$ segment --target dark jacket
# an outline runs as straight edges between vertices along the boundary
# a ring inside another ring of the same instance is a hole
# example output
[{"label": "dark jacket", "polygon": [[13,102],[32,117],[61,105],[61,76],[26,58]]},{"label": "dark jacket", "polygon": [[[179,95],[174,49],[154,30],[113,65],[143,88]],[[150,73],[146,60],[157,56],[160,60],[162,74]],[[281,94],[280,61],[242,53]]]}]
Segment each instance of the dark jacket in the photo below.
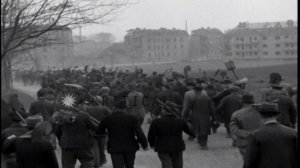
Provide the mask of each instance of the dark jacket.
[{"label": "dark jacket", "polygon": [[183,110],[183,117],[186,119],[191,118],[192,128],[196,131],[202,135],[205,135],[210,134],[211,122],[215,120],[215,108],[213,103],[211,99],[207,96],[202,95],[202,93],[195,93],[186,103]]},{"label": "dark jacket", "polygon": [[54,105],[48,102],[44,99],[41,99],[37,101],[32,103],[30,106],[29,114],[30,116],[32,115],[41,114],[43,118],[44,121],[50,121],[51,119],[52,114],[53,116],[54,110]]},{"label": "dark jacket", "polygon": [[217,108],[217,115],[221,116],[222,119],[224,123],[228,123],[230,122],[231,116],[234,112],[242,108],[242,102],[241,104],[242,95],[238,94],[230,94],[222,99],[218,107]]},{"label": "dark jacket", "polygon": [[91,131],[97,132],[97,127],[92,122],[87,113],[81,112],[80,112],[77,117],[74,123],[64,123],[61,125],[56,125],[55,128],[55,133],[60,143],[60,147],[63,149],[86,149],[92,147],[93,143],[93,137]]},{"label": "dark jacket", "polygon": [[296,109],[294,104],[291,98],[287,96],[279,94],[275,94],[275,95],[270,96],[270,100],[278,100],[278,106],[280,114],[278,118],[278,121],[282,124],[290,127],[294,127],[296,122]]},{"label": "dark jacket", "polygon": [[296,131],[290,128],[285,126],[278,123],[273,122],[273,123],[266,124],[256,131],[253,135],[250,141],[247,152],[245,161],[244,168],[297,168],[297,135]]},{"label": "dark jacket", "polygon": [[113,114],[109,116],[105,118],[104,118],[100,125],[98,130],[99,134],[104,134],[108,131],[108,138],[107,149],[109,153],[128,152],[134,152],[138,150],[139,150],[139,142],[143,148],[147,148],[148,144],[147,145],[147,140],[141,128],[137,118],[131,115],[127,114],[123,111],[117,111],[112,113]]},{"label": "dark jacket", "polygon": [[195,136],[191,130],[190,129],[187,123],[183,119],[179,119],[177,118],[173,115],[169,115],[165,116],[161,117],[163,118],[156,119],[151,123],[148,134],[148,140],[151,147],[155,147],[155,151],[160,152],[175,152],[184,151],[185,149],[185,145],[184,141],[182,137],[182,132],[184,132],[191,136]]},{"label": "dark jacket", "polygon": [[17,138],[13,140],[12,140],[11,144],[12,148],[11,147],[12,151],[16,153],[16,157],[18,168],[59,168],[56,156],[51,143],[44,141],[31,142],[31,138],[25,138]]}]

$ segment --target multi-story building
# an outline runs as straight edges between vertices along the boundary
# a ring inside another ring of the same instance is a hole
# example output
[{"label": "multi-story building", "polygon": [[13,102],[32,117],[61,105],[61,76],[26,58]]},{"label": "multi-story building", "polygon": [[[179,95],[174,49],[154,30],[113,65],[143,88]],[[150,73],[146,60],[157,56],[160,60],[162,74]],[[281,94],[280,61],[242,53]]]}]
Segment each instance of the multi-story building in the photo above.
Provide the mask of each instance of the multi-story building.
[{"label": "multi-story building", "polygon": [[191,36],[189,52],[189,57],[193,60],[213,60],[222,59],[224,54],[223,53],[223,33],[218,29],[214,28],[210,28],[204,29],[206,28],[200,28],[202,29],[193,30]]},{"label": "multi-story building", "polygon": [[142,29],[137,28],[132,30],[127,31],[127,34],[124,41],[125,45],[129,50],[131,62],[135,63],[136,62],[150,62],[150,61],[154,62],[175,61],[179,61],[185,58],[188,54],[189,36],[187,32],[182,30],[161,28],[156,30]]},{"label": "multi-story building", "polygon": [[241,23],[235,28],[227,32],[226,35],[230,37],[231,55],[233,58],[242,59],[261,59],[276,58],[280,59],[291,58],[297,58],[298,51],[297,48],[297,22],[290,20],[283,22],[276,22],[254,23]]}]

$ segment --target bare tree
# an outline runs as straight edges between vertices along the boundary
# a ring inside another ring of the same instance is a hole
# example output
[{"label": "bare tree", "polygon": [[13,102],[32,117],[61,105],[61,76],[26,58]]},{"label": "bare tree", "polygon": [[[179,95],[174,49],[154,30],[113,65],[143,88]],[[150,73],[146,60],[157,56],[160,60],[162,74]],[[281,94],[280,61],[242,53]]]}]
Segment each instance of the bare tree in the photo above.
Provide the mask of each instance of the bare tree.
[{"label": "bare tree", "polygon": [[11,60],[19,55],[18,53],[38,47],[44,46],[49,44],[51,33],[57,30],[61,30],[67,28],[73,28],[87,24],[104,24],[114,20],[118,11],[129,4],[129,0],[1,0],[1,76],[4,75],[1,79],[1,84],[7,88],[11,85],[6,78],[10,76]]}]

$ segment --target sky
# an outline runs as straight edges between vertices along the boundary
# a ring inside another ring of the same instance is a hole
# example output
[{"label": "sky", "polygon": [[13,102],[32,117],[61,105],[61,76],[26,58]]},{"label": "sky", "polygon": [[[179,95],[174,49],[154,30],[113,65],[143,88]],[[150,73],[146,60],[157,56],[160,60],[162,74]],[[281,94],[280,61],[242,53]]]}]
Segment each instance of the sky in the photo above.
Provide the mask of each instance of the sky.
[{"label": "sky", "polygon": [[[170,29],[175,28],[185,30],[185,25],[187,20],[188,34],[193,30],[203,27],[218,28],[223,32],[238,25],[239,22],[264,22],[285,21],[291,19],[297,21],[297,0],[135,0],[136,3],[125,8],[117,15],[117,19],[112,22],[105,25],[88,25],[81,28],[82,35],[88,36],[96,33],[105,32],[112,33],[116,38],[116,42],[123,41],[127,30],[135,28],[158,29],[163,27]],[[80,30],[74,29],[72,34],[78,35]]]}]

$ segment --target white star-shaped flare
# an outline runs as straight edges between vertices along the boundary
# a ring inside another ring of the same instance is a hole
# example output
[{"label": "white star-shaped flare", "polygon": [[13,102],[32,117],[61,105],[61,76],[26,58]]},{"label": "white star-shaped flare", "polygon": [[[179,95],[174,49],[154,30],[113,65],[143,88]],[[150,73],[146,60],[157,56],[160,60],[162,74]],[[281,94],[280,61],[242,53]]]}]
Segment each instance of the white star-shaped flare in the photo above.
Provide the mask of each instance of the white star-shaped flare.
[{"label": "white star-shaped flare", "polygon": [[62,102],[64,106],[69,107],[67,108],[73,107],[74,104],[75,106],[75,97],[72,95],[65,95],[63,98]]}]

